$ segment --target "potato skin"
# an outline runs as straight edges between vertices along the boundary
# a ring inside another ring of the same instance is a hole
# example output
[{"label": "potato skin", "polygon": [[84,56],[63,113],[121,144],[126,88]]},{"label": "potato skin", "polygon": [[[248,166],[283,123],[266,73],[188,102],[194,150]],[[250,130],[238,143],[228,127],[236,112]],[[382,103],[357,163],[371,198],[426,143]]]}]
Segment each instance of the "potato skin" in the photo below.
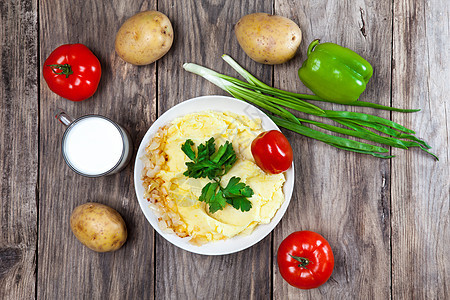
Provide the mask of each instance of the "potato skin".
[{"label": "potato skin", "polygon": [[97,203],[86,203],[79,206],[74,209],[70,218],[70,226],[76,238],[83,244],[89,248],[97,252],[106,252],[118,250],[125,242],[127,238],[127,231],[125,223],[123,219],[119,213],[111,207]]},{"label": "potato skin", "polygon": [[170,21],[167,16],[160,12],[156,11],[145,11],[137,14],[126,20],[117,33],[115,41],[115,49],[118,55],[126,62],[136,65],[147,65],[159,59],[167,53],[171,47],[173,42],[173,29]]},{"label": "potato skin", "polygon": [[298,25],[290,19],[280,16],[272,15],[265,13],[255,13],[244,16],[240,19],[235,26],[235,33],[240,46],[249,57],[257,62],[265,64],[279,64],[284,63],[293,58],[301,42],[302,34]]}]

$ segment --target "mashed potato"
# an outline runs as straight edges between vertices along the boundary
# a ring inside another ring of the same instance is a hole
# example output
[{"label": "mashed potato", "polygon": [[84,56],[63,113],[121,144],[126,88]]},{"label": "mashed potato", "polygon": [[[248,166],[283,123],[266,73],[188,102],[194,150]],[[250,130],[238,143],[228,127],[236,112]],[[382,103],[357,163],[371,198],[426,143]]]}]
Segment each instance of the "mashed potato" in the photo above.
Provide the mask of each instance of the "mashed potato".
[{"label": "mashed potato", "polygon": [[[146,191],[145,196],[159,217],[159,224],[162,229],[173,232],[182,237],[191,237],[191,241],[197,244],[229,238],[241,234],[249,234],[259,224],[268,224],[285,199],[282,189],[285,179],[284,174],[268,174],[261,170],[255,163],[251,153],[251,142],[262,130],[259,118],[252,120],[244,116],[228,113],[208,111],[186,115],[175,120],[169,125],[159,130],[146,149],[146,155],[144,159],[145,166],[142,177]],[[236,153],[237,161],[229,171],[222,178],[221,182],[224,186],[232,176],[236,176],[252,188],[254,194],[250,199],[252,206],[251,210],[247,212],[238,211],[228,203],[224,209],[211,214],[206,203],[198,201],[202,189],[210,180],[206,178],[194,179],[183,175],[187,168],[185,164],[190,159],[181,151],[181,146],[187,139],[191,139],[197,146],[211,138],[214,137],[217,148],[227,141],[231,142]]]}]

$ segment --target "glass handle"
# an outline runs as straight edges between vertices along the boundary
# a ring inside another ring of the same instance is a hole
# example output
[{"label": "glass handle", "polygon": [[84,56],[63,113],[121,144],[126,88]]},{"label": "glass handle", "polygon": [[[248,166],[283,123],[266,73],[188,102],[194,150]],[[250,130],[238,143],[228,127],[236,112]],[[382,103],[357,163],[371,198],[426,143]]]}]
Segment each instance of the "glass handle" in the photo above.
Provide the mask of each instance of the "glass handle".
[{"label": "glass handle", "polygon": [[63,125],[68,126],[73,122],[73,118],[68,115],[68,114],[61,110],[55,115],[55,118],[59,120]]}]

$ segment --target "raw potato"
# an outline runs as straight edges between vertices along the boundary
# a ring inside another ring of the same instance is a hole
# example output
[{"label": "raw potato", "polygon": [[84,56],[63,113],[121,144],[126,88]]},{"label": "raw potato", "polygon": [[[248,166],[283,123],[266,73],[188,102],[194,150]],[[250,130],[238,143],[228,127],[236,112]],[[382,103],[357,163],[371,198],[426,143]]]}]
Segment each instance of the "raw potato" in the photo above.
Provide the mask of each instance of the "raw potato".
[{"label": "raw potato", "polygon": [[145,11],[137,14],[126,20],[117,33],[115,43],[115,50],[120,57],[127,62],[136,65],[146,65],[154,62],[166,54],[172,46],[173,40],[173,29],[170,21],[167,16],[160,12],[156,11]]},{"label": "raw potato", "polygon": [[75,208],[70,218],[70,226],[76,238],[83,244],[94,251],[101,252],[115,251],[121,247],[125,242],[127,238],[127,230],[124,221],[119,213],[111,207],[102,204],[94,203],[86,203]]},{"label": "raw potato", "polygon": [[265,64],[281,64],[293,58],[301,42],[302,35],[299,26],[290,19],[280,16],[272,15],[265,13],[255,13],[242,17],[235,26],[235,34],[240,45],[246,54],[251,58],[257,62]]}]

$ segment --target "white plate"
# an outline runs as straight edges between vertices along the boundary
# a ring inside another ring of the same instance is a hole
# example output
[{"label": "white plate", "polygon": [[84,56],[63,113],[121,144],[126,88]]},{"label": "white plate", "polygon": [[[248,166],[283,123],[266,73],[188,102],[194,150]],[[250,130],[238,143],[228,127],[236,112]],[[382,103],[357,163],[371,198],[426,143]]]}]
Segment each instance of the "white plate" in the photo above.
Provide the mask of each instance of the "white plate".
[{"label": "white plate", "polygon": [[189,243],[187,238],[181,238],[174,234],[166,233],[159,228],[156,216],[150,208],[147,200],[143,198],[144,193],[144,189],[141,178],[143,166],[141,158],[145,153],[145,149],[151,139],[159,128],[184,115],[207,110],[224,112],[228,111],[234,113],[247,116],[251,118],[260,118],[262,121],[262,126],[265,131],[274,129],[279,130],[273,121],[269,118],[259,109],[245,102],[230,97],[220,96],[203,96],[184,101],[168,110],[155,121],[144,136],[138,150],[135,163],[134,176],[135,189],[140,206],[145,216],[156,231],[167,240],[176,246],[188,251],[199,254],[208,255],[223,255],[237,252],[250,247],[260,241],[270,233],[280,221],[288,206],[292,195],[294,183],[294,170],[293,165],[286,172],[286,181],[284,184],[283,189],[285,196],[285,200],[269,224],[258,225],[250,235],[246,236],[237,236],[226,240],[208,243],[201,246],[196,246]]}]

